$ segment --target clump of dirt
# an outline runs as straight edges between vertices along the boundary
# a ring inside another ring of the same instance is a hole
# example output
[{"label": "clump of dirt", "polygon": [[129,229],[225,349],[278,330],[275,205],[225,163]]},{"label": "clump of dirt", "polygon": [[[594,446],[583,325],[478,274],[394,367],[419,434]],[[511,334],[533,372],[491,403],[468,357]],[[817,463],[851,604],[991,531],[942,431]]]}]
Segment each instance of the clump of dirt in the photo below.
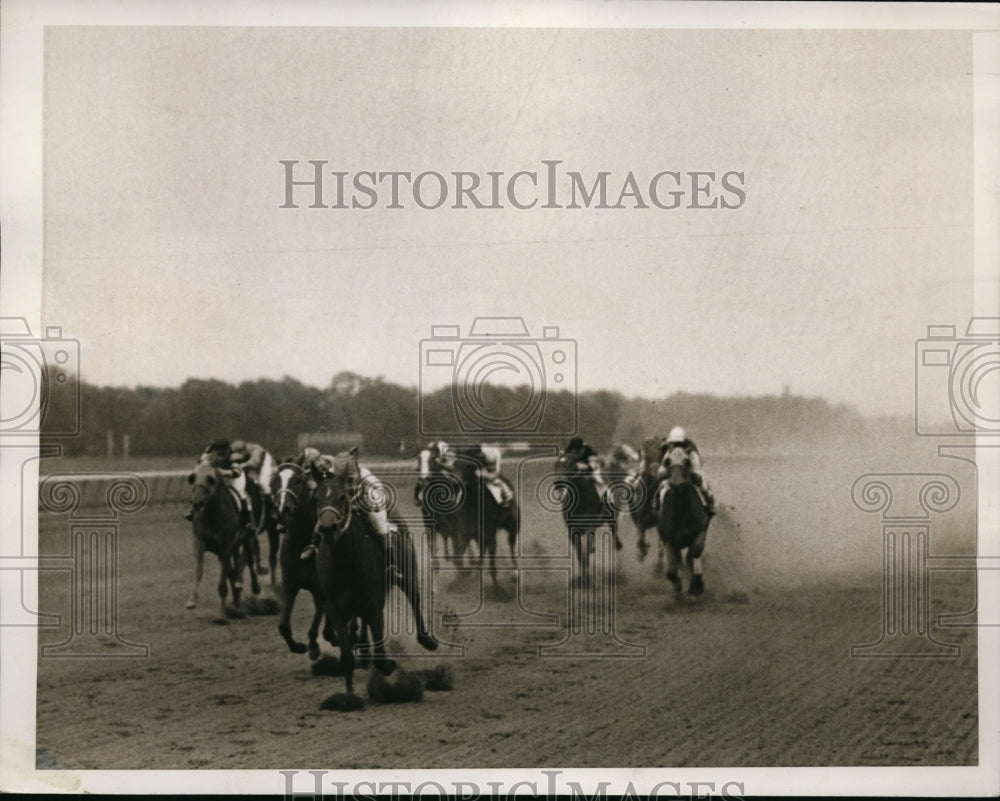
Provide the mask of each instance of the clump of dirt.
[{"label": "clump of dirt", "polygon": [[424,685],[418,675],[399,669],[391,679],[376,670],[371,672],[367,686],[368,698],[377,703],[395,703],[418,702],[423,699]]}]

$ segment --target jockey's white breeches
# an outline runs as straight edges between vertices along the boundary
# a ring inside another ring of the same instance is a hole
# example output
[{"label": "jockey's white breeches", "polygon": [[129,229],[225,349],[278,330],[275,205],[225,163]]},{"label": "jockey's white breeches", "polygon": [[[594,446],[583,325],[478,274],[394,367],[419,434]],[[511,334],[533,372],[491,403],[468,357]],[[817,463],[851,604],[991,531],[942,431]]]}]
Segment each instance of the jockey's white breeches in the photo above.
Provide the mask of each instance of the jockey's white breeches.
[{"label": "jockey's white breeches", "polygon": [[383,536],[388,534],[392,527],[388,518],[387,504],[391,496],[388,490],[382,482],[366,468],[360,466],[359,500],[362,507],[367,514],[370,523],[375,531]]},{"label": "jockey's white breeches", "polygon": [[241,500],[248,503],[249,501],[246,491],[246,482],[247,478],[245,472],[240,471],[239,475],[234,477],[228,476],[224,478],[225,483],[238,494]]},{"label": "jockey's white breeches", "polygon": [[264,457],[260,469],[258,479],[258,483],[263,494],[267,495],[271,494],[271,484],[274,473],[275,466],[273,458],[271,454],[267,452]]}]

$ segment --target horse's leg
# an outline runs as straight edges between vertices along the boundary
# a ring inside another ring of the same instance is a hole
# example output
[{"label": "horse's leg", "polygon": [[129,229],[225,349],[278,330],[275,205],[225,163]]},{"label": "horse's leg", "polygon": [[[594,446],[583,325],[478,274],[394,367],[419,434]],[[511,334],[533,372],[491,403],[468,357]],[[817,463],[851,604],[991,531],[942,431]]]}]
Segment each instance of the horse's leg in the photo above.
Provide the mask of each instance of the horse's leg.
[{"label": "horse's leg", "polygon": [[516,543],[519,531],[519,527],[516,516],[512,518],[507,529],[508,535],[508,543],[510,554],[514,568],[512,579],[516,584],[519,576],[519,568],[516,550]]},{"label": "horse's leg", "polygon": [[623,547],[618,531],[618,515],[613,512],[608,521],[608,526],[613,536],[615,544],[615,550],[620,551]]},{"label": "horse's leg", "polygon": [[384,617],[380,609],[373,617],[369,624],[373,643],[374,656],[373,665],[380,672],[387,677],[398,667],[396,661],[387,657],[385,646],[384,627]]},{"label": "horse's leg", "polygon": [[311,660],[315,660],[319,658],[320,654],[320,650],[318,642],[318,635],[322,619],[324,614],[322,596],[313,590],[312,594],[314,606],[314,613],[312,621],[307,633],[308,639],[308,655]]},{"label": "horse's leg", "polygon": [[191,609],[195,608],[197,605],[198,590],[203,577],[205,547],[204,542],[199,538],[193,535],[193,546],[195,558],[195,580],[189,600],[186,603],[186,608]]},{"label": "horse's leg", "polygon": [[280,546],[280,536],[275,521],[272,519],[267,529],[268,535],[268,544],[269,548],[268,557],[269,566],[271,573],[271,586],[273,591],[277,586],[277,569]]},{"label": "horse's leg", "polygon": [[701,557],[704,549],[707,532],[707,529],[702,529],[689,546],[688,556],[692,572],[692,580],[688,591],[689,595],[698,595],[704,593],[704,584],[702,562]]},{"label": "horse's leg", "polygon": [[296,597],[300,589],[297,583],[287,582],[283,588],[281,610],[278,627],[279,632],[292,652],[299,654],[307,652],[307,646],[293,638],[290,620]]},{"label": "horse's leg", "polygon": [[682,584],[678,572],[677,573],[680,560],[680,551],[672,545],[666,543],[665,547],[666,553],[666,577],[672,584],[675,591],[679,593],[682,589]]},{"label": "horse's leg", "polygon": [[220,557],[220,574],[217,588],[220,599],[220,612],[222,617],[225,618],[229,616],[227,612],[226,603],[226,599],[228,592],[228,583],[230,579],[229,559],[225,557]]},{"label": "horse's leg", "polygon": [[638,537],[638,559],[640,563],[645,560],[649,547],[646,538],[646,530],[640,518],[634,516],[632,518],[636,528]]},{"label": "horse's leg", "polygon": [[[260,594],[261,590],[257,575],[257,570],[260,563],[260,548],[259,539],[257,534],[253,534],[251,540],[251,547],[256,550],[251,552],[246,560],[246,565],[249,571],[251,583],[252,594],[255,596]],[[242,580],[242,567],[238,575]],[[242,554],[244,549],[240,549]]]},{"label": "horse's leg", "polygon": [[251,537],[250,543],[251,557],[248,561],[249,565],[262,575],[266,572],[262,568],[262,562],[261,549],[258,535],[259,529]]},{"label": "horse's leg", "polygon": [[337,622],[334,627],[336,641],[339,646],[341,667],[345,680],[347,694],[353,694],[353,673],[355,666],[355,660],[349,625],[349,621],[345,619]]},{"label": "horse's leg", "polygon": [[426,627],[422,613],[416,554],[411,540],[400,532],[399,547],[401,551],[401,571],[403,575],[403,582],[400,588],[404,593],[412,609],[417,629],[417,640],[420,645],[427,650],[437,650],[438,644]]},{"label": "horse's leg", "polygon": [[493,586],[498,587],[496,560],[497,542],[497,529],[492,527],[488,531],[484,533],[484,544],[488,559],[488,568]]}]

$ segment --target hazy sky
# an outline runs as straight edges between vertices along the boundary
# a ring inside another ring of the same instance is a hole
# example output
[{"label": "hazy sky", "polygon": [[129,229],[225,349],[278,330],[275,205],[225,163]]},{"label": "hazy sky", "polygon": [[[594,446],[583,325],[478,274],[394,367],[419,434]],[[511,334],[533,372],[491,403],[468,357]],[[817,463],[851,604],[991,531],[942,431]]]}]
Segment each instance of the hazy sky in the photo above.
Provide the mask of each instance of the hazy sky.
[{"label": "hazy sky", "polygon": [[[322,387],[341,369],[417,385],[421,342],[436,324],[460,325],[463,336],[476,315],[522,315],[534,335],[551,325],[578,342],[578,387],[660,397],[680,389],[725,394],[803,393],[851,403],[864,412],[906,414],[912,409],[914,344],[930,324],[965,324],[972,307],[972,55],[970,35],[956,32],[197,28],[56,28],[47,29],[45,59],[45,214],[43,319],[82,341],[83,378],[93,383],[175,385],[190,377],[239,380],[288,375]],[[738,209],[578,209],[476,209],[419,209],[407,184],[399,192],[407,208],[389,210],[385,183],[376,209],[310,209],[311,190],[295,190],[299,209],[284,209],[284,160],[300,160],[298,178],[310,175],[309,159],[327,160],[327,171],[490,172],[544,171],[543,158],[592,180],[605,169],[612,205],[630,170],[646,198],[650,178],[660,171],[740,171],[746,200]]]}]

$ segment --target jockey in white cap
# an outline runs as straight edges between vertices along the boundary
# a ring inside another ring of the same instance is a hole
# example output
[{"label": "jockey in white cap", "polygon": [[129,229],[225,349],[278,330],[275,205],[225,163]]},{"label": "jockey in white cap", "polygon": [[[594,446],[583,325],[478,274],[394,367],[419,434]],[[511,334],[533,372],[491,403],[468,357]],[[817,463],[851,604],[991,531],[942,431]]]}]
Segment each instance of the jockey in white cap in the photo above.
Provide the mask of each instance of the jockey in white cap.
[{"label": "jockey in white cap", "polygon": [[[714,496],[704,475],[700,454],[695,444],[686,434],[683,428],[676,425],[670,432],[664,445],[663,458],[658,474],[661,480],[667,475],[667,464],[672,450],[678,447],[682,448],[691,461],[691,480],[702,497],[706,512],[710,517],[716,514]],[[662,497],[669,488],[669,484],[664,483],[659,497],[662,503]]]},{"label": "jockey in white cap", "polygon": [[480,446],[483,467],[478,472],[480,476],[486,483],[488,489],[501,507],[509,506],[514,496],[513,488],[506,479],[499,474],[501,455],[500,448],[488,446]]}]

